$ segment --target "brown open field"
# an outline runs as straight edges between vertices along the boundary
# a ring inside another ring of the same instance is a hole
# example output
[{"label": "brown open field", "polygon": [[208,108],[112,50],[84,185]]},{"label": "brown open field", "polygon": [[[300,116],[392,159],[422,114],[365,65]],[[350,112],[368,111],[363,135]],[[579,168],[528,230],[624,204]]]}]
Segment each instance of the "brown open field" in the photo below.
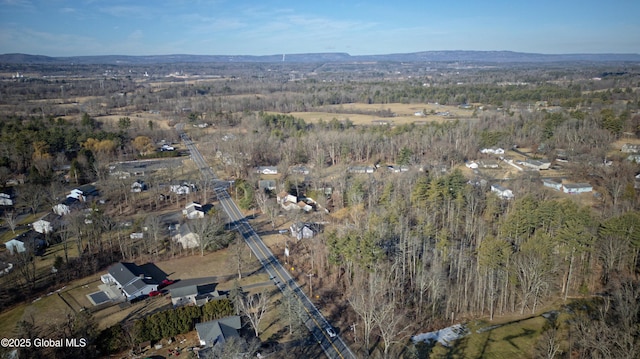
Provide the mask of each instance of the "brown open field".
[{"label": "brown open field", "polygon": [[[389,121],[390,124],[395,125],[409,124],[416,122],[439,122],[450,121],[456,119],[472,119],[473,110],[460,109],[459,107],[430,104],[403,104],[399,103],[383,104],[373,104],[353,103],[353,104],[329,106],[337,112],[291,112],[290,115],[303,119],[307,122],[313,123],[322,120],[328,122],[335,118],[340,121],[348,119],[357,125],[371,125],[373,121]],[[393,117],[382,118],[381,116],[349,113],[356,111],[384,111],[389,110],[397,115]],[[430,114],[423,116],[415,116],[414,113],[424,111],[428,113],[432,111],[439,112],[450,112],[449,116],[436,115]]]}]

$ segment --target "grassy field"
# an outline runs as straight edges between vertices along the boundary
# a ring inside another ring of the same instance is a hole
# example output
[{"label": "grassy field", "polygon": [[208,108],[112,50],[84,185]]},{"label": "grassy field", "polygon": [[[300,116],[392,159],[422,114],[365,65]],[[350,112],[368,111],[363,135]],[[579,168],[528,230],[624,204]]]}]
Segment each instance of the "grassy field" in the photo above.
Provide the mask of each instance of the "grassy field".
[{"label": "grassy field", "polygon": [[[403,104],[399,103],[383,104],[372,104],[354,103],[352,104],[334,105],[330,107],[333,112],[291,112],[289,114],[295,117],[301,118],[307,122],[314,123],[321,121],[328,122],[335,118],[340,121],[348,119],[356,125],[371,125],[376,121],[387,121],[392,125],[398,125],[425,122],[438,122],[451,121],[457,119],[472,119],[473,110],[463,109],[453,106],[449,106],[430,104]],[[384,118],[371,114],[360,114],[352,112],[365,112],[386,111],[392,111],[396,116]],[[448,112],[449,116],[431,114],[432,111],[441,113]],[[426,116],[416,116],[415,113],[426,111]]]}]

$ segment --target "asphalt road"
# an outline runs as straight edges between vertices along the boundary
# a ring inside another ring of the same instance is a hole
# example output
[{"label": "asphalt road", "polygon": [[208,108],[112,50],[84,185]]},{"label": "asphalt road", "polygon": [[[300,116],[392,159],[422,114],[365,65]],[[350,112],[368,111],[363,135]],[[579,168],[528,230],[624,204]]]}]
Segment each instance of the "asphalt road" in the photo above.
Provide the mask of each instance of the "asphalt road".
[{"label": "asphalt road", "polygon": [[184,144],[191,153],[191,157],[205,178],[210,180],[217,196],[219,202],[229,219],[231,224],[241,233],[247,244],[265,269],[276,286],[286,295],[293,295],[302,303],[307,315],[304,323],[327,355],[330,359],[344,358],[356,358],[352,351],[347,346],[339,335],[331,337],[325,329],[332,326],[303,292],[285,267],[281,264],[247,221],[227,191],[227,182],[218,179],[196,147],[194,142],[183,132],[183,124],[177,124],[176,128]]}]

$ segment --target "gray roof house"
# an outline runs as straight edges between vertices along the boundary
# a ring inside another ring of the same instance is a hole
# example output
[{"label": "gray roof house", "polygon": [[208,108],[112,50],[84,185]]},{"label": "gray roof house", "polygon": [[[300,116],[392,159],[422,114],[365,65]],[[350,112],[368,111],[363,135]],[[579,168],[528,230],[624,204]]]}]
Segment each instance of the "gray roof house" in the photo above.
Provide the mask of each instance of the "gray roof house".
[{"label": "gray roof house", "polygon": [[542,180],[543,186],[551,188],[555,190],[560,191],[562,188],[562,179],[558,180],[551,178],[543,178]]},{"label": "gray roof house", "polygon": [[290,228],[291,235],[299,240],[303,239],[308,239],[314,237],[320,231],[319,224],[314,223],[310,223],[296,222],[291,225]]},{"label": "gray roof house", "polygon": [[188,223],[184,223],[177,228],[177,233],[171,238],[176,242],[180,243],[184,249],[195,248],[200,247],[200,240],[199,235],[193,232],[189,226]]},{"label": "gray roof house", "polygon": [[215,289],[216,285],[215,283],[197,285],[196,284],[173,288],[169,290],[173,306],[176,307],[187,305],[195,305],[200,306],[212,300],[227,298],[226,294],[222,294]]},{"label": "gray roof house", "polygon": [[102,283],[114,285],[120,290],[127,300],[130,300],[143,295],[147,295],[151,292],[157,290],[159,281],[153,278],[152,274],[146,273],[144,269],[133,263],[120,262],[109,267],[107,274],[101,276]]},{"label": "gray roof house", "polygon": [[219,343],[223,343],[228,339],[232,337],[239,337],[238,331],[242,326],[240,316],[230,316],[222,319],[201,323],[197,323],[195,327],[201,346],[212,347]]}]

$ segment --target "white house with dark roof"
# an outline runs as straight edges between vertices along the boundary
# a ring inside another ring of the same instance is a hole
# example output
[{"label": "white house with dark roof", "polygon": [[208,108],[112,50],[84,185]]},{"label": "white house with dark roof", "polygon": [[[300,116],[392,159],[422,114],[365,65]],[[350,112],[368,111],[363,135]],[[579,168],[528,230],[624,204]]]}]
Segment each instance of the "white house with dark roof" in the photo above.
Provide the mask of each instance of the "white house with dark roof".
[{"label": "white house with dark roof", "polygon": [[205,209],[204,211],[203,206],[196,202],[191,202],[182,211],[185,218],[189,219],[193,219],[204,218],[205,214]]},{"label": "white house with dark roof", "polygon": [[92,197],[98,196],[99,192],[95,186],[90,184],[86,184],[78,187],[72,190],[69,195],[66,196],[69,198],[74,198],[80,201],[85,202]]},{"label": "white house with dark roof", "polygon": [[37,232],[42,234],[46,234],[51,233],[57,229],[60,222],[60,216],[56,214],[52,213],[48,213],[48,214],[42,217],[38,220],[32,223],[32,228]]},{"label": "white house with dark roof", "polygon": [[157,290],[159,282],[146,272],[140,267],[133,263],[120,262],[109,267],[107,274],[101,276],[101,281],[106,284],[115,285],[122,293],[127,300],[133,299],[143,295],[147,295],[151,292]]}]

